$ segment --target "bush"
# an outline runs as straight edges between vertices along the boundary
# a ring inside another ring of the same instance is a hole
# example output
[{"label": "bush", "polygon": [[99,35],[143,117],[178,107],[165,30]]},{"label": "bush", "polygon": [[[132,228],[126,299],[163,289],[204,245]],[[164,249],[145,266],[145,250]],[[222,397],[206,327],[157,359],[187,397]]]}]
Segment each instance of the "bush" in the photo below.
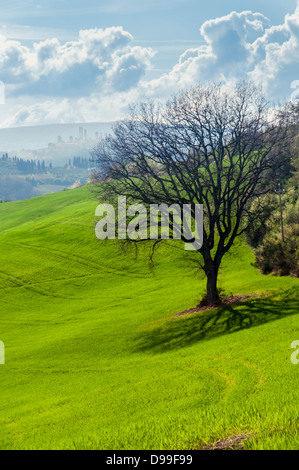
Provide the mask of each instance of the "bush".
[{"label": "bush", "polygon": [[283,243],[280,235],[278,234],[266,236],[262,244],[256,251],[256,266],[261,270],[263,274],[268,274],[272,273],[276,275],[283,276],[289,275],[295,277],[299,277],[299,223],[292,225],[285,226],[285,242]]}]

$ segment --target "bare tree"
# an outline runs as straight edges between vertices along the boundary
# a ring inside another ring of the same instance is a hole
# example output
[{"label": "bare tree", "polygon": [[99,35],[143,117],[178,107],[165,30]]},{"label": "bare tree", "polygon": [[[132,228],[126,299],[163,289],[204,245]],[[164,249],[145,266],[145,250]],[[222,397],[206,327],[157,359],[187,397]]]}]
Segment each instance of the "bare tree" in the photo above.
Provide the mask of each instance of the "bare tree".
[{"label": "bare tree", "polygon": [[240,83],[232,90],[219,85],[198,86],[175,96],[164,106],[151,102],[142,103],[131,108],[129,118],[116,124],[113,130],[113,135],[109,136],[94,149],[93,156],[98,166],[97,176],[111,194],[121,194],[145,204],[177,204],[181,207],[185,204],[204,204],[204,218],[203,245],[198,251],[203,262],[202,266],[207,278],[207,305],[214,305],[220,302],[217,286],[217,278],[222,258],[231,248],[237,236],[242,234],[257,214],[260,205],[255,204],[255,214],[249,211],[253,200],[265,194],[274,180],[283,162],[282,151],[286,130],[284,113],[275,113],[258,88],[251,83]]}]

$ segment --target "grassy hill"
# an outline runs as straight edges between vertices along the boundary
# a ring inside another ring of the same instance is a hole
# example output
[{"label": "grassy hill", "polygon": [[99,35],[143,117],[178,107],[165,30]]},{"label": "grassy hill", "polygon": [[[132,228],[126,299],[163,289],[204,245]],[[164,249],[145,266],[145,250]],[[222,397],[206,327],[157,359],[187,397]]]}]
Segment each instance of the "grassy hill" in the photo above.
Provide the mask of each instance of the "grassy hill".
[{"label": "grassy hill", "polygon": [[136,257],[133,251],[121,251],[118,241],[98,241],[94,234],[94,214],[97,203],[85,187],[19,202],[0,204],[0,339],[6,345],[6,365],[0,365],[1,390],[0,413],[0,449],[193,449],[234,435],[251,433],[251,438],[243,444],[250,449],[298,449],[298,385],[299,367],[291,363],[291,343],[299,338],[299,279],[262,276],[252,265],[255,256],[241,239],[224,261],[219,285],[229,294],[262,294],[235,305],[191,315],[175,316],[176,312],[195,306],[202,294],[205,282],[192,258],[194,254],[188,254],[178,246],[167,245],[160,248],[151,266],[146,248]]}]

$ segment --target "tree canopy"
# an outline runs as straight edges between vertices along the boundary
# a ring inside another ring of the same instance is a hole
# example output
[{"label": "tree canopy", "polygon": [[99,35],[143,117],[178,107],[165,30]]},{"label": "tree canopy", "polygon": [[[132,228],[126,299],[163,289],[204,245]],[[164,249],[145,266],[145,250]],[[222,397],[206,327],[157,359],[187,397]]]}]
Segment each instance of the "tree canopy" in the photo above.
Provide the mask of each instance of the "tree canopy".
[{"label": "tree canopy", "polygon": [[263,209],[263,204],[255,203],[255,210],[251,211],[252,203],[268,192],[280,175],[286,161],[287,129],[287,111],[274,109],[255,85],[243,82],[236,85],[233,89],[217,84],[198,86],[174,96],[164,105],[151,101],[132,106],[128,118],[115,124],[111,135],[98,144],[92,153],[97,165],[97,176],[110,194],[125,195],[133,201],[149,204],[178,204],[181,208],[185,204],[203,204],[204,212],[203,244],[199,251],[203,259],[203,268],[207,277],[207,301],[211,306],[218,303],[217,277],[222,258],[231,248],[237,236],[241,235]]}]

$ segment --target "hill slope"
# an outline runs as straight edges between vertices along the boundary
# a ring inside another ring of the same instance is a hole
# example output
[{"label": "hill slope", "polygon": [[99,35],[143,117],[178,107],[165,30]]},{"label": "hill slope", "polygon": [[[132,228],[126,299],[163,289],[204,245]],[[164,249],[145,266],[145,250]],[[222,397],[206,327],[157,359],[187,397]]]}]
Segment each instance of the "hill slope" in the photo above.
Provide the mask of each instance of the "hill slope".
[{"label": "hill slope", "polygon": [[262,276],[252,267],[253,254],[241,241],[224,262],[220,284],[228,293],[241,294],[264,293],[263,297],[245,301],[241,304],[199,314],[176,317],[174,313],[196,305],[205,284],[190,256],[182,250],[165,246],[156,254],[154,267],[149,264],[146,250],[136,258],[134,251],[120,251],[118,242],[96,240],[94,233],[94,212],[97,204],[86,187],[20,202],[0,204],[0,338],[6,345],[6,364],[0,366],[1,386],[0,419],[0,449],[189,449],[242,433],[252,435],[245,446],[252,448],[298,448],[298,413],[297,400],[299,367],[291,363],[291,343],[299,338],[298,326],[299,312],[298,279]]}]

